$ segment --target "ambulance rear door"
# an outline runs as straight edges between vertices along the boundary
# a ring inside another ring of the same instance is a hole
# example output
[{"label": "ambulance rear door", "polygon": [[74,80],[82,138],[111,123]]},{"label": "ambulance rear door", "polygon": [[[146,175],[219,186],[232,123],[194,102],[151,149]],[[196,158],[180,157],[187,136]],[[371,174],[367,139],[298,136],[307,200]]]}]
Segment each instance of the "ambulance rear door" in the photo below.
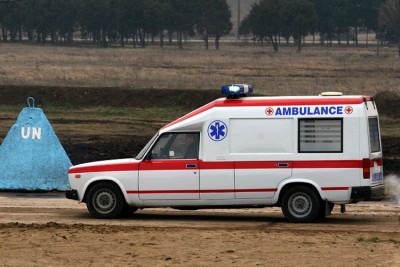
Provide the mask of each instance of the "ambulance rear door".
[{"label": "ambulance rear door", "polygon": [[[364,159],[363,165],[364,173],[364,178],[370,178],[371,184],[373,186],[378,186],[383,184],[383,160],[380,131],[379,118],[375,103],[371,101],[366,102],[366,106],[368,118],[368,128],[369,150],[369,158]],[[369,166],[369,172],[370,173],[366,172]],[[369,163],[366,162],[369,160]]]}]

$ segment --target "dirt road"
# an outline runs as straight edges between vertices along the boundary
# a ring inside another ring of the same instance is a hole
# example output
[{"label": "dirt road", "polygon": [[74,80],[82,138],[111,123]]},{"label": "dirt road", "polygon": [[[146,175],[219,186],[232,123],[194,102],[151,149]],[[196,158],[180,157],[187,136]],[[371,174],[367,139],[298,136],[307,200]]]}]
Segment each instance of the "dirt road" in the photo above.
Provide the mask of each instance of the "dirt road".
[{"label": "dirt road", "polygon": [[286,222],[279,208],[248,210],[218,210],[180,211],[169,209],[154,209],[142,210],[125,218],[117,220],[97,220],[90,217],[84,204],[65,199],[61,193],[0,193],[0,266],[65,266],[69,265],[90,266],[268,266],[400,266],[400,204],[392,202],[366,202],[347,206],[347,213],[342,214],[336,206],[333,215],[320,222],[309,224],[294,224]]}]

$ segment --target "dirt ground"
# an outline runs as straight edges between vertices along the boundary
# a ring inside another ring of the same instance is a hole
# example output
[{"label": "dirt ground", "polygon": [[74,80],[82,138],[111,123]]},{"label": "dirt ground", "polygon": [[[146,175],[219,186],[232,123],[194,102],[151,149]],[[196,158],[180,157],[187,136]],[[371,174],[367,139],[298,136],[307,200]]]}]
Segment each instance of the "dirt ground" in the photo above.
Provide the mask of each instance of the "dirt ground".
[{"label": "dirt ground", "polygon": [[84,204],[65,199],[63,193],[4,193],[0,194],[0,266],[141,266],[314,266],[400,266],[400,204],[396,202],[364,202],[347,206],[347,212],[341,215],[339,207],[335,207],[331,216],[319,222],[307,224],[298,224],[288,223],[284,218],[279,208],[231,210],[214,210],[180,211],[169,209],[145,209],[124,218],[116,220],[98,220],[90,217]]}]

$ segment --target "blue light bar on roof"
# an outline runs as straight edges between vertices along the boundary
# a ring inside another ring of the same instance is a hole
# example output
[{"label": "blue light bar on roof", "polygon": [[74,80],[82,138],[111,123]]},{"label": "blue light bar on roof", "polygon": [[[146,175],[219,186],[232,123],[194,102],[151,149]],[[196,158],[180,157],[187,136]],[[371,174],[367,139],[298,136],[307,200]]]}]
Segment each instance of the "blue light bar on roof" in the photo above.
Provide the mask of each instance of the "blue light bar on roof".
[{"label": "blue light bar on roof", "polygon": [[221,92],[222,94],[231,95],[236,95],[252,93],[253,91],[253,86],[248,84],[231,84],[229,85],[225,85],[221,87]]}]

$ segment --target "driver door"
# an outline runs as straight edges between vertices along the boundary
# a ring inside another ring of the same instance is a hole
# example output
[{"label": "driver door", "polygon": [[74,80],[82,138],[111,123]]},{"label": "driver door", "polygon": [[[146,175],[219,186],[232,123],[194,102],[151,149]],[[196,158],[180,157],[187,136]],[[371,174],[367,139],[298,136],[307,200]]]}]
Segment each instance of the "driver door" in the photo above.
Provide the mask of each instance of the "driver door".
[{"label": "driver door", "polygon": [[[199,145],[199,133],[187,132],[189,133],[166,133],[161,135],[146,157],[139,165],[139,198],[143,200],[191,200],[200,198],[199,190],[200,186],[199,159],[198,161]],[[189,149],[192,153],[187,153]]]}]

